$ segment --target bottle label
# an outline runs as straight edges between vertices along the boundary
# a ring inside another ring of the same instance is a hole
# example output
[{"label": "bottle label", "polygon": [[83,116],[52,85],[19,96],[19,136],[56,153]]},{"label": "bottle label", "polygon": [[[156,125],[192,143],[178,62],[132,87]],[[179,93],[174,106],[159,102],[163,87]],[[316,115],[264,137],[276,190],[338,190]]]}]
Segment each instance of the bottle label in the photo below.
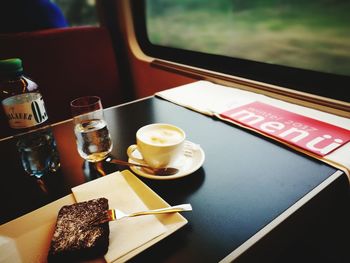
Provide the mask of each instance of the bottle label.
[{"label": "bottle label", "polygon": [[31,92],[10,97],[6,99],[2,102],[4,110],[8,118],[9,124],[11,128],[18,129],[33,127],[45,122],[48,118],[45,107],[43,99],[40,93],[36,92],[35,93]]}]

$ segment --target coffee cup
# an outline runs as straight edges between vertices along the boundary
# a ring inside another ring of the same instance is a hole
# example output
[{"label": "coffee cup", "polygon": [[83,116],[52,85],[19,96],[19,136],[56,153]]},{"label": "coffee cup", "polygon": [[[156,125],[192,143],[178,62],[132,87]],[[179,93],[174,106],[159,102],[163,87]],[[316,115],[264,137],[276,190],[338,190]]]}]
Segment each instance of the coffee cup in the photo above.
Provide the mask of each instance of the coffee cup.
[{"label": "coffee cup", "polygon": [[[154,123],[142,127],[137,131],[136,136],[136,143],[128,147],[127,152],[128,157],[132,160],[138,163],[143,163],[155,168],[167,167],[168,165],[172,163],[180,157],[183,153],[183,149],[186,136],[184,131],[180,128],[176,126],[170,124],[162,123]],[[135,150],[139,152],[142,158],[137,158],[135,154]]]}]

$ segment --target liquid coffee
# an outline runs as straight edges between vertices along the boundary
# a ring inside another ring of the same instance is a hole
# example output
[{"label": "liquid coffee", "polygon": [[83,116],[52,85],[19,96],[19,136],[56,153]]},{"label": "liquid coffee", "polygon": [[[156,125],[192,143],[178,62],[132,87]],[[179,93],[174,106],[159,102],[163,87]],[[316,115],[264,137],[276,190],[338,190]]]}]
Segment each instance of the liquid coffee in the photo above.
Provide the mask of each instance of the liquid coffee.
[{"label": "liquid coffee", "polygon": [[154,126],[146,127],[148,128],[141,131],[143,132],[138,133],[138,136],[140,140],[148,144],[160,146],[167,146],[176,144],[182,141],[184,137],[183,133],[178,129],[176,127],[165,125],[157,125],[159,126]]}]

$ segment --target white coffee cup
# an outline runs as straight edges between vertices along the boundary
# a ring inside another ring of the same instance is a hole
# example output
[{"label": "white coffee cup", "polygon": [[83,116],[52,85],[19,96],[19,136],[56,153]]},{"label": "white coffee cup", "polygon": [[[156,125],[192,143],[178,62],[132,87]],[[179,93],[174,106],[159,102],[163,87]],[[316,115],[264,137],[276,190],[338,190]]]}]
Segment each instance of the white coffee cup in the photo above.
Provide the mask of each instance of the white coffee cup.
[{"label": "white coffee cup", "polygon": [[[127,154],[130,159],[138,163],[144,163],[154,168],[166,167],[167,166],[179,158],[183,153],[184,142],[186,137],[185,132],[180,128],[170,124],[162,123],[154,123],[142,127],[137,131],[136,136],[136,145],[134,144],[128,147]],[[142,155],[142,159],[136,157],[135,152],[136,150]]]}]

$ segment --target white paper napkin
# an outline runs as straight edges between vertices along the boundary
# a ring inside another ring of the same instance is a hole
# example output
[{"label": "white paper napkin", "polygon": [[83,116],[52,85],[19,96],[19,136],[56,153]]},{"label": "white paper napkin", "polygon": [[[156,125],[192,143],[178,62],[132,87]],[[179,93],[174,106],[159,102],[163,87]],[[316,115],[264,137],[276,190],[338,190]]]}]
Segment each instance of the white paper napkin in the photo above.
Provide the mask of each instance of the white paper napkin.
[{"label": "white paper napkin", "polygon": [[[166,228],[156,217],[151,215],[152,216],[143,216],[131,218],[126,218],[119,221],[114,221],[109,223],[110,229],[110,242],[108,251],[104,258],[108,262],[112,262],[142,245],[151,240],[166,232]],[[85,201],[96,198],[103,197],[109,199],[109,208],[117,208],[127,213],[132,212],[147,210],[146,206],[133,190],[124,177],[119,171],[111,174],[78,186],[72,189],[73,194],[77,202]]]},{"label": "white paper napkin", "polygon": [[20,263],[21,261],[21,259],[19,251],[17,249],[16,244],[14,240],[10,238],[2,236],[0,236],[0,262],[5,263]]}]

